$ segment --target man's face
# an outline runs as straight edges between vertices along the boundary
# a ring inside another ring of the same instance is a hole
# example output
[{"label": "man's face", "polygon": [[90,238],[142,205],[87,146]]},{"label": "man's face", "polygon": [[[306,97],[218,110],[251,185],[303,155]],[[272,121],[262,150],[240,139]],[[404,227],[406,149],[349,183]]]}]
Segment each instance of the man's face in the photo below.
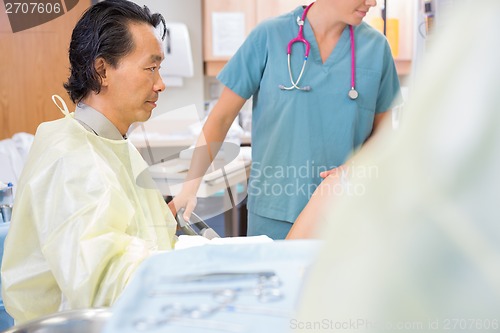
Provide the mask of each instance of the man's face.
[{"label": "man's face", "polygon": [[135,46],[132,52],[120,59],[116,68],[107,65],[106,74],[106,83],[107,81],[106,93],[110,108],[106,114],[119,130],[124,133],[132,123],[139,121],[145,121],[150,118],[153,108],[155,108],[159,92],[164,90],[165,86],[159,73],[159,69],[164,56],[161,40],[152,26],[145,24],[130,23],[129,28]]}]

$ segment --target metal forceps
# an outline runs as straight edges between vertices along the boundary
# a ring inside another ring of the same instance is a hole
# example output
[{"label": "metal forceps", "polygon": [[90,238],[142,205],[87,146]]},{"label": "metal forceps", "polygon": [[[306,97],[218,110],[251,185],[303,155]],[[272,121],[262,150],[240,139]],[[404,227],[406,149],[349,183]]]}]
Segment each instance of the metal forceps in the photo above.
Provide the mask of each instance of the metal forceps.
[{"label": "metal forceps", "polygon": [[[149,293],[149,296],[154,297],[173,295],[204,294],[211,294],[214,300],[220,303],[234,302],[237,298],[239,294],[245,291],[250,291],[262,303],[267,303],[281,300],[284,296],[280,288],[282,282],[278,276],[272,271],[263,271],[259,272],[219,272],[163,278],[162,281],[173,283],[188,283],[190,284],[200,282],[209,283],[201,287],[176,288],[175,290],[164,291],[158,290],[154,290]],[[256,283],[242,286],[238,284],[233,286],[211,286],[210,283],[216,283],[229,282],[231,283],[250,280],[255,279]]]},{"label": "metal forceps", "polygon": [[154,328],[158,328],[170,324],[184,326],[216,329],[220,331],[239,332],[244,330],[244,327],[238,324],[224,321],[209,319],[216,314],[225,311],[233,313],[237,313],[255,315],[266,315],[276,317],[282,317],[289,318],[293,315],[289,311],[273,308],[263,308],[259,306],[243,305],[234,304],[237,295],[230,293],[222,293],[215,298],[216,304],[210,304],[204,303],[197,305],[186,305],[178,303],[167,304],[160,309],[161,316],[137,319],[133,324],[136,329],[140,331],[147,331]]},{"label": "metal forceps", "polygon": [[[235,333],[242,332],[246,329],[243,325],[239,324],[216,320],[195,319],[179,316],[170,316],[167,315],[163,318],[156,317],[141,318],[133,322],[133,327],[137,330],[146,332],[152,329],[157,329],[169,324],[173,324],[186,327],[210,329],[220,331],[233,332]],[[182,314],[182,311],[178,312]]]},{"label": "metal forceps", "polygon": [[170,324],[174,324],[184,326],[216,329],[220,331],[239,332],[243,330],[243,326],[227,322],[205,319],[222,310],[227,305],[226,303],[214,305],[204,304],[197,306],[188,306],[178,303],[165,305],[161,310],[161,317],[140,318],[133,323],[134,327],[140,331],[147,331],[154,328],[158,328]]},{"label": "metal forceps", "polygon": [[276,302],[284,298],[284,295],[280,288],[269,286],[258,286],[236,287],[232,287],[213,289],[190,289],[166,291],[153,291],[148,295],[152,297],[157,297],[179,295],[190,295],[211,294],[213,299],[218,302],[224,302],[227,300],[235,301],[242,292],[249,291],[256,297],[259,302],[264,303]]},{"label": "metal forceps", "polygon": [[[147,295],[151,297],[174,296],[188,296],[183,302],[175,302],[164,305],[160,310],[160,314],[152,317],[142,317],[133,322],[134,327],[140,331],[146,331],[171,324],[175,325],[216,329],[219,331],[240,332],[245,328],[240,324],[211,319],[214,315],[224,311],[228,312],[255,315],[266,315],[280,317],[291,317],[289,312],[274,307],[264,308],[258,305],[237,304],[238,296],[248,290],[261,303],[277,302],[285,296],[280,288],[282,283],[274,271],[223,271],[197,274],[161,277],[161,282],[170,287],[174,287],[173,290],[153,290]],[[194,299],[189,296],[198,296],[205,294],[209,296],[206,302],[199,303],[199,299]]]},{"label": "metal forceps", "polygon": [[258,283],[271,283],[275,285],[280,285],[281,281],[274,271],[245,271],[241,272],[235,271],[222,271],[220,272],[210,272],[206,273],[182,275],[163,277],[161,282],[176,283],[207,282],[218,282],[237,281],[251,279],[256,279]]}]

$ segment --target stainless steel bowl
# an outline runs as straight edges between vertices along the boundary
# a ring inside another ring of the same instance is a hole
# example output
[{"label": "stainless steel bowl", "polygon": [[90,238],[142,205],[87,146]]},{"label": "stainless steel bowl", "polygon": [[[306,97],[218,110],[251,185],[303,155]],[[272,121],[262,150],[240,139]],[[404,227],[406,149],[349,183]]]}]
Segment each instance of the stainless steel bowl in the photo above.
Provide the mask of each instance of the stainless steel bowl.
[{"label": "stainless steel bowl", "polygon": [[85,309],[60,312],[18,325],[15,326],[3,332],[4,333],[101,333],[101,332],[112,313],[109,308],[96,308],[94,309]]}]

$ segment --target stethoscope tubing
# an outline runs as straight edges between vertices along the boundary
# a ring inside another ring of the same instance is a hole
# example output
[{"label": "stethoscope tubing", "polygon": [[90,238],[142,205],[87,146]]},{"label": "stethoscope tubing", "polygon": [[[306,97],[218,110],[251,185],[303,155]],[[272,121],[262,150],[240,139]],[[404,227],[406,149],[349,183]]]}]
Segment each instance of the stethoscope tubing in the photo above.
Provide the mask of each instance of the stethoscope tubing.
[{"label": "stethoscope tubing", "polygon": [[282,85],[280,85],[280,89],[285,90],[290,90],[294,89],[303,90],[309,90],[309,86],[303,87],[299,87],[298,85],[302,77],[307,61],[307,57],[305,58],[299,75],[296,82],[293,80],[293,76],[291,66],[291,54],[289,53],[287,57],[288,59],[288,67],[289,77],[292,84],[292,86],[288,87],[286,87]]},{"label": "stethoscope tubing", "polygon": [[[310,50],[310,44],[303,34],[303,30],[305,22],[306,17],[309,10],[314,3],[314,1],[305,8],[301,18],[297,18],[297,23],[299,26],[299,30],[297,36],[288,42],[287,47],[287,62],[288,70],[291,86],[287,87],[283,85],[278,86],[280,89],[289,91],[294,89],[306,91],[310,90],[310,86],[300,87],[299,84],[305,69],[307,63]],[[296,81],[293,79],[293,75],[291,67],[291,56],[293,44],[298,43],[303,43],[305,46],[304,60],[302,66],[301,71]]]},{"label": "stethoscope tubing", "polygon": [[[301,87],[299,84],[304,72],[308,60],[310,49],[310,44],[307,39],[305,39],[303,32],[304,26],[308,11],[314,3],[314,1],[305,8],[301,18],[297,18],[297,23],[299,27],[298,35],[287,43],[287,64],[291,86],[279,85],[279,89],[289,91],[295,89],[305,91],[311,90],[310,86]],[[300,73],[296,81],[294,80],[291,65],[291,56],[293,44],[299,42],[305,45],[304,59]],[[351,51],[351,88],[348,94],[349,98],[354,99],[358,98],[358,93],[356,89],[356,79],[355,81],[356,73],[355,48],[354,28],[349,24]]]},{"label": "stethoscope tubing", "polygon": [[352,25],[349,25],[350,32],[351,52],[351,89],[355,89],[355,73],[356,66],[355,55],[355,44],[354,33]]}]

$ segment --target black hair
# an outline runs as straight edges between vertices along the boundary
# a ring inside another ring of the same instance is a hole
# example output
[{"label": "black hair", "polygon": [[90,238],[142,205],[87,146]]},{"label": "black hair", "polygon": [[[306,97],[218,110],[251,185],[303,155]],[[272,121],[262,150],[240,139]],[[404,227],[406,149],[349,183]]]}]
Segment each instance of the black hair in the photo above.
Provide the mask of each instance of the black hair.
[{"label": "black hair", "polygon": [[152,14],[146,6],[142,7],[128,0],[105,0],[90,7],[82,16],[76,25],[73,31],[69,49],[70,71],[70,76],[64,86],[73,102],[77,103],[84,98],[92,91],[100,93],[102,82],[101,77],[97,72],[94,65],[97,58],[101,57],[112,66],[116,67],[120,59],[134,50],[134,44],[128,25],[132,23],[146,23],[156,28],[162,23],[163,31],[161,38],[164,39],[166,32],[166,25],[163,16],[158,13]]}]

